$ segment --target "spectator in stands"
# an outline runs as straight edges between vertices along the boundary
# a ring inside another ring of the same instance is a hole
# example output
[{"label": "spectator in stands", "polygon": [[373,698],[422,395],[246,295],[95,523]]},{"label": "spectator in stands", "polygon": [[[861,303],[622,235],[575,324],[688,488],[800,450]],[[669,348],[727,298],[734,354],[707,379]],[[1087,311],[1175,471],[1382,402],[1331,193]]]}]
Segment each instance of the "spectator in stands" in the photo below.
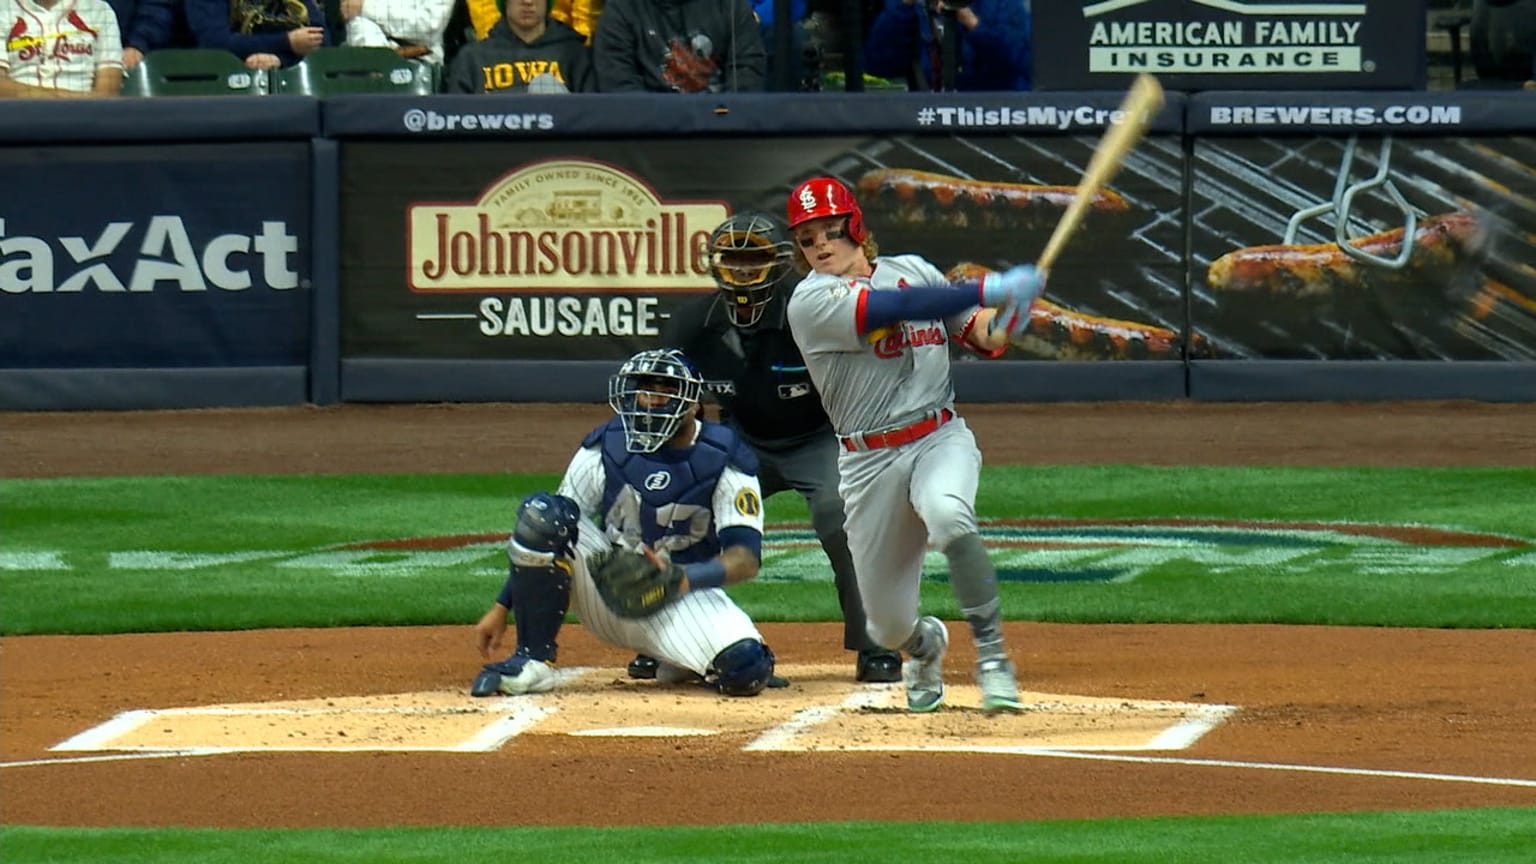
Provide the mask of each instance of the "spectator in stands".
[{"label": "spectator in stands", "polygon": [[1029,90],[1031,85],[1030,21],[1023,0],[885,0],[886,6],[871,24],[864,48],[865,67],[873,75],[896,80],[907,79],[909,89],[919,91],[990,91]]},{"label": "spectator in stands", "polygon": [[443,40],[455,0],[341,0],[338,13],[346,23],[345,42],[349,46],[393,48],[404,57],[437,64],[444,63]]},{"label": "spectator in stands", "polygon": [[604,7],[604,0],[552,0],[551,5],[550,17],[569,26],[582,35],[589,47],[592,43],[597,24]]},{"label": "spectator in stands", "polygon": [[596,78],[589,51],[580,34],[561,22],[549,20],[545,0],[506,0],[507,13],[494,25],[485,39],[465,45],[459,52],[450,68],[445,87],[448,93],[533,93],[590,92],[596,90]]},{"label": "spectator in stands", "polygon": [[116,13],[123,46],[123,66],[127,71],[135,68],[147,52],[177,46],[178,24],[182,24],[179,0],[107,0]]},{"label": "spectator in stands", "polygon": [[253,69],[272,69],[296,64],[305,56],[326,44],[326,23],[323,11],[315,0],[186,0],[186,14],[198,47],[225,49],[243,59],[247,67]]},{"label": "spectator in stands", "polygon": [[817,71],[811,68],[807,61],[808,40],[804,25],[807,14],[807,0],[791,0],[790,33],[790,55],[782,60],[776,56],[775,9],[778,0],[751,0],[754,14],[759,24],[769,69],[776,69],[781,62],[789,63],[792,69],[790,78],[798,84]]},{"label": "spectator in stands", "polygon": [[470,21],[475,33],[475,38],[480,41],[486,38],[495,24],[503,17],[505,4],[504,0],[465,0],[468,7]]},{"label": "spectator in stands", "polygon": [[1536,79],[1536,0],[1477,0],[1473,4],[1469,35],[1472,60],[1477,74],[1476,80],[1468,84],[1469,89],[1536,89],[1531,82]]},{"label": "spectator in stands", "polygon": [[116,12],[103,0],[0,0],[0,21],[8,33],[0,57],[0,97],[27,98],[87,98],[119,96],[123,80],[122,43]]},{"label": "spectator in stands", "polygon": [[[586,43],[590,46],[597,21],[603,8],[603,0],[548,0],[548,18],[568,25],[582,35]],[[466,0],[469,6],[470,18],[478,39],[485,39],[492,26],[504,15],[506,0]]]},{"label": "spectator in stands", "polygon": [[592,47],[601,92],[647,91],[680,93],[763,91],[766,77],[766,56],[761,34],[748,0],[607,0],[598,22]]}]

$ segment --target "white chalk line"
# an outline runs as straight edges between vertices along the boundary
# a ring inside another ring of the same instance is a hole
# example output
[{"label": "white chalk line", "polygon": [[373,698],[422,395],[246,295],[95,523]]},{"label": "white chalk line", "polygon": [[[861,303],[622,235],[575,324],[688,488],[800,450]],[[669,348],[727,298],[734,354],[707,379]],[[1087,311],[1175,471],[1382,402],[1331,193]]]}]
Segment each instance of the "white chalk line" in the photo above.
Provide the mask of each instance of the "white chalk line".
[{"label": "white chalk line", "polygon": [[1528,779],[1406,771],[1276,763],[1271,763],[1177,757],[1141,756],[1095,752],[1056,750],[1042,748],[1028,751],[1021,754],[1044,757],[1155,764],[1185,765],[1195,767],[1217,767],[1394,778],[1536,788],[1536,780]]},{"label": "white chalk line", "polygon": [[[946,752],[1009,755],[1135,763],[1344,775],[1536,788],[1536,780],[1515,778],[1331,766],[1135,755],[1108,751],[1120,748],[1091,746],[1079,749],[975,745],[885,745],[839,746],[838,752]],[[404,748],[206,747],[0,762],[0,768],[12,768],[187,757],[254,752],[372,752],[383,750],[458,752],[490,752],[558,710],[534,695],[484,700],[484,713],[507,713],[468,740],[446,747],[408,747]],[[789,720],[768,730],[743,747],[743,751],[806,751],[791,742],[797,735],[843,712],[882,705],[895,685],[877,685],[858,687],[838,705],[813,706],[795,713]],[[1159,734],[1150,745],[1133,749],[1186,749],[1237,710],[1237,706],[1154,702],[1155,707],[1182,707],[1193,712],[1179,723]],[[225,713],[222,708],[198,709],[129,710],[50,749],[57,750],[85,750],[136,728],[160,714]],[[579,667],[558,670],[561,681],[574,679],[590,669]],[[308,709],[259,709],[261,713],[325,713]],[[436,709],[409,708],[395,713],[436,713]]]},{"label": "white chalk line", "polygon": [[[1531,788],[1536,788],[1536,780],[1513,778],[1329,766],[1131,755],[1114,753],[1001,747],[886,747],[874,752],[914,751],[919,752],[967,752],[1149,764],[1327,774]],[[0,763],[0,768],[13,768],[204,756],[248,752],[250,748],[207,748],[199,749],[30,760]],[[760,739],[744,749],[763,750]]]}]

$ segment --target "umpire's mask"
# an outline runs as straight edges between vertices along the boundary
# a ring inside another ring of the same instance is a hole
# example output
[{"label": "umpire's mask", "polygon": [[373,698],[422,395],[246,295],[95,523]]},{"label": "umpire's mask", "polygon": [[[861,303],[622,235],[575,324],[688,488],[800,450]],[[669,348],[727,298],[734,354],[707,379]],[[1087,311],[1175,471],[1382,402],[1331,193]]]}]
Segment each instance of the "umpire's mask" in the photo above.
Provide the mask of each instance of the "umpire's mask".
[{"label": "umpire's mask", "polygon": [[794,249],[787,228],[781,220],[762,211],[747,211],[730,216],[713,231],[709,240],[709,263],[712,276],[730,308],[730,322],[739,327],[750,327],[760,319],[766,306],[774,296],[774,290],[790,270]]},{"label": "umpire's mask", "polygon": [[654,349],[638,353],[625,362],[609,382],[609,404],[622,420],[628,451],[634,453],[653,453],[666,444],[677,432],[683,419],[700,400],[703,380],[682,353],[674,349]]}]

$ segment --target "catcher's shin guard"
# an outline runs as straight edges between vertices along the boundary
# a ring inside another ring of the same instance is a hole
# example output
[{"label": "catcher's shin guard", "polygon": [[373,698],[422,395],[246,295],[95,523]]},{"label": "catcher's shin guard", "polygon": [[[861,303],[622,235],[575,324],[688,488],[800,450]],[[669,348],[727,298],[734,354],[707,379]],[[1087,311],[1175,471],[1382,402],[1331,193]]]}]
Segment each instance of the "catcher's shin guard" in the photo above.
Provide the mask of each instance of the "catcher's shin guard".
[{"label": "catcher's shin guard", "polygon": [[512,611],[517,634],[517,653],[536,660],[550,662],[556,659],[557,637],[569,607],[575,538],[580,514],[575,502],[565,497],[541,492],[529,497],[519,509],[517,526],[508,542],[510,573],[499,601]]},{"label": "catcher's shin guard", "polygon": [[731,696],[754,696],[770,685],[775,665],[775,656],[765,643],[755,639],[741,639],[720,651],[712,660],[707,680],[716,686],[721,694]]}]

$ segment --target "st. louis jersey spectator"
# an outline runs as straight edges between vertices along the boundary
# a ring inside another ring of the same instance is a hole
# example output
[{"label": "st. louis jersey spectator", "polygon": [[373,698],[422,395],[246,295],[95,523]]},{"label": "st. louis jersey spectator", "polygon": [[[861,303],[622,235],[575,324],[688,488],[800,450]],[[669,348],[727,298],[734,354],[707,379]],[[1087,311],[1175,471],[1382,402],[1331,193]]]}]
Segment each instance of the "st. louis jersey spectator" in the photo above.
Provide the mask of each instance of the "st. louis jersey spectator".
[{"label": "st. louis jersey spectator", "polygon": [[0,53],[0,97],[25,98],[82,98],[119,96],[123,79],[122,44],[116,13],[104,0],[0,0],[0,19],[7,32],[4,48]]},{"label": "st. louis jersey spectator", "polygon": [[[907,81],[910,89],[926,91],[1013,91],[1031,89],[1030,21],[1023,0],[977,0],[961,5],[955,0],[886,0],[885,7],[871,24],[864,48],[866,71],[883,78]],[[954,64],[945,64],[946,38],[952,38]],[[953,65],[952,80],[946,80],[946,65]]]}]

